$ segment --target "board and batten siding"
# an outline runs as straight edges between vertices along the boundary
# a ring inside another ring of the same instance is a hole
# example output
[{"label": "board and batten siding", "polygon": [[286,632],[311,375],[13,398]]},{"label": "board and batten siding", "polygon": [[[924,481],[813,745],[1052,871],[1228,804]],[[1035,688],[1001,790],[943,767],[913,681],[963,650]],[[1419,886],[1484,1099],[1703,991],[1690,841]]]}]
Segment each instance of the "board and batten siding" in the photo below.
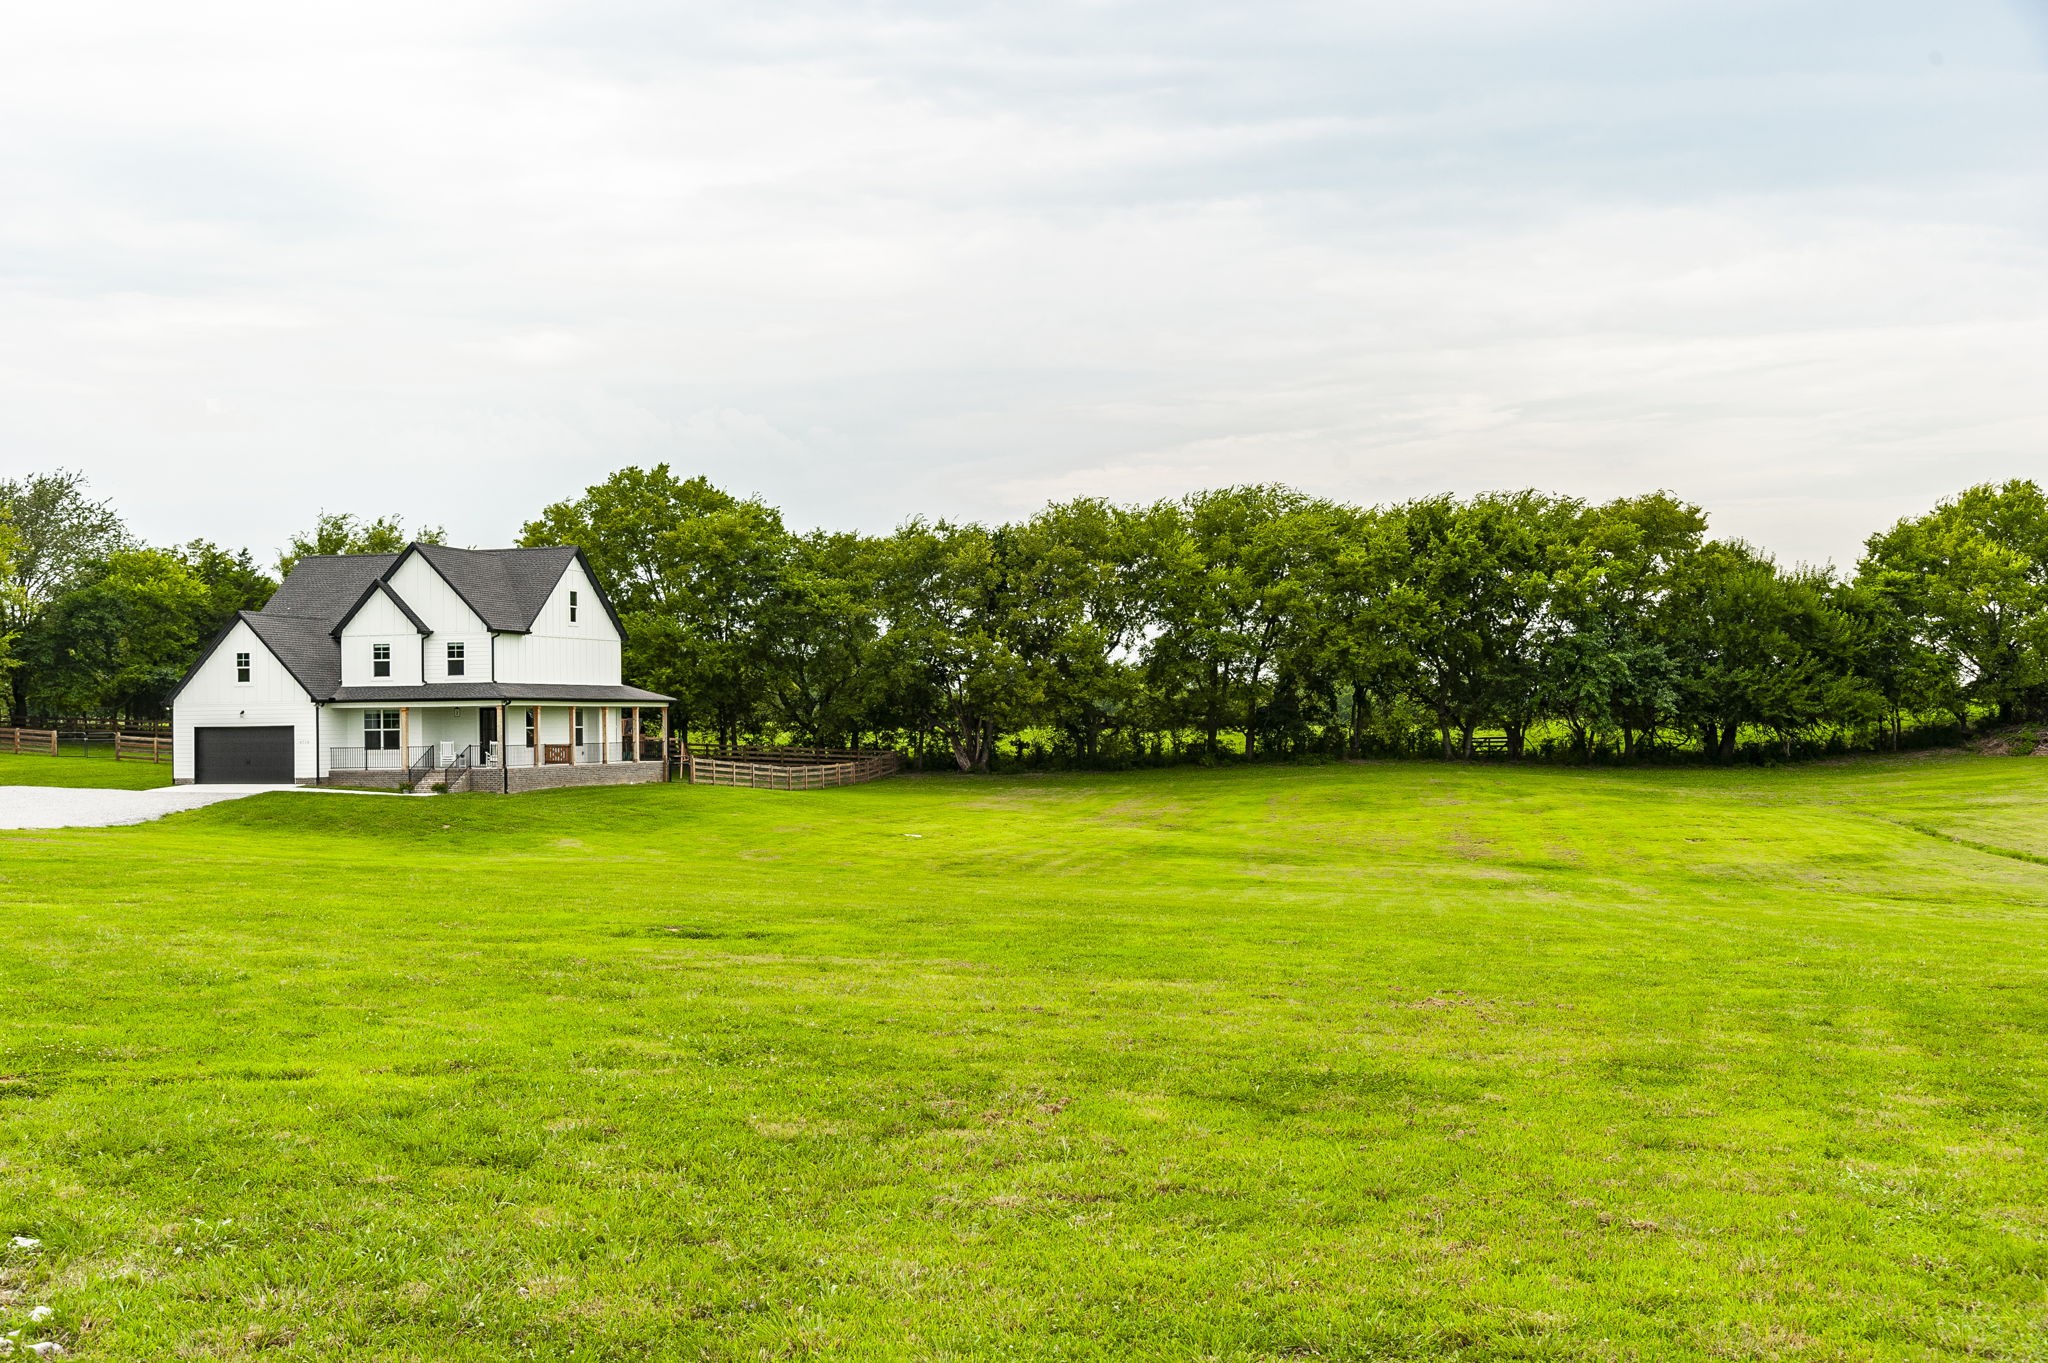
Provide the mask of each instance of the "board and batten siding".
[{"label": "board and batten siding", "polygon": [[[502,682],[617,684],[623,667],[621,640],[580,562],[572,561],[549,595],[528,634],[499,636],[496,677]],[[573,589],[579,598],[576,622],[569,620],[569,594]]]},{"label": "board and batten siding", "polygon": [[449,681],[446,644],[460,641],[465,647],[465,671],[456,681],[490,680],[491,676],[491,635],[484,623],[421,554],[408,556],[388,584],[433,631],[426,640],[423,681],[429,685]]},{"label": "board and batten siding", "polygon": [[[187,782],[195,779],[195,728],[221,726],[244,727],[289,725],[295,727],[294,773],[297,780],[312,781],[317,771],[317,708],[307,693],[245,623],[239,620],[179,693],[174,708],[173,780]],[[249,653],[252,679],[246,684],[236,681],[236,654]]]},{"label": "board and batten siding", "polygon": [[[417,686],[422,680],[422,647],[416,627],[390,598],[381,592],[373,594],[344,628],[341,636],[342,678],[345,686]],[[382,678],[373,675],[373,646],[386,643],[391,648],[391,674]]]}]

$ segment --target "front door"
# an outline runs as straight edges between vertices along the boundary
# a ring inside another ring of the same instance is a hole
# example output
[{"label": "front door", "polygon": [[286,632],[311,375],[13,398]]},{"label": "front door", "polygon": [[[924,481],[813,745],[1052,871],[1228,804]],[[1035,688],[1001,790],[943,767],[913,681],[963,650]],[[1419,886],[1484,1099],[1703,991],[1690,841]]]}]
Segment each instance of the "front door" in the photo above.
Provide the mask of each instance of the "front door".
[{"label": "front door", "polygon": [[498,740],[497,725],[497,709],[493,707],[481,707],[480,712],[479,731],[480,753],[491,752]]}]

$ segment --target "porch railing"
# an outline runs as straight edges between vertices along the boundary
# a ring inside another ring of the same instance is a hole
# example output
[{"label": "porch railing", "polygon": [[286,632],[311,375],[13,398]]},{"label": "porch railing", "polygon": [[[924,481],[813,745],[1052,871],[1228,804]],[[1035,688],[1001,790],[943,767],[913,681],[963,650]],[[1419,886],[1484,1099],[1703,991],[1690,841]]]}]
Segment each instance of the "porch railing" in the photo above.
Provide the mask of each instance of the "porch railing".
[{"label": "porch railing", "polygon": [[[373,771],[407,771],[424,763],[423,770],[451,767],[466,754],[468,766],[493,769],[547,764],[551,754],[556,766],[572,754],[575,765],[628,762],[634,760],[630,738],[602,743],[565,744],[544,743],[540,762],[536,764],[534,750],[522,744],[419,744],[406,748],[368,749],[357,746],[330,746],[328,770],[337,773]],[[649,738],[643,742],[641,761],[660,762],[660,741]]]},{"label": "porch railing", "polygon": [[[505,765],[514,768],[531,765],[558,765],[571,756],[576,765],[625,762],[633,760],[630,754],[631,743],[627,740],[613,740],[605,743],[589,742],[577,744],[547,742],[542,744],[540,759],[536,764],[534,749],[523,744],[508,745],[503,749]],[[658,745],[650,742],[644,760],[650,762],[659,761]]]},{"label": "porch railing", "polygon": [[389,771],[408,770],[430,756],[436,765],[443,765],[454,757],[458,745],[418,744],[407,748],[367,749],[360,747],[330,747],[329,752],[329,770],[338,772],[353,771]]}]

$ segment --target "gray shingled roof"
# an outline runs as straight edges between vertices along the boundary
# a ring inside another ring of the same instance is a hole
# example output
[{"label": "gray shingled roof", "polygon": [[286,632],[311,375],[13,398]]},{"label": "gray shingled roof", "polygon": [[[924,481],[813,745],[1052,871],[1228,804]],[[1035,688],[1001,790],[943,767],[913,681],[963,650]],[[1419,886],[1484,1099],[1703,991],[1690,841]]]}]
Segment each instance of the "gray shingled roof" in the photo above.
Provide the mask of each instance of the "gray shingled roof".
[{"label": "gray shingled roof", "polygon": [[[409,687],[356,687],[341,691],[339,627],[409,552],[419,552],[493,632],[527,633],[579,549],[572,546],[476,551],[415,543],[404,553],[309,556],[299,560],[261,611],[238,614],[315,700],[551,700],[623,703],[661,703],[671,698],[628,686],[511,685],[484,681]],[[428,627],[387,585],[384,589],[423,633]],[[221,641],[218,637],[178,686],[180,691]],[[592,580],[599,605],[619,624],[605,593]]]},{"label": "gray shingled roof", "polygon": [[341,679],[341,650],[325,619],[317,617],[270,613],[267,609],[261,612],[241,611],[239,615],[315,701],[328,699],[339,686]]},{"label": "gray shingled roof", "polygon": [[337,688],[328,699],[338,703],[388,702],[393,704],[453,701],[574,702],[600,704],[661,704],[673,698],[627,685],[525,683],[480,681],[403,686],[375,685]]},{"label": "gray shingled roof", "polygon": [[350,555],[312,556],[300,559],[263,608],[264,615],[282,615],[324,620],[330,630],[353,608],[371,586],[400,556],[396,553]]},{"label": "gray shingled roof", "polygon": [[573,546],[498,550],[469,550],[422,544],[413,546],[493,631],[527,632],[578,551]]},{"label": "gray shingled roof", "polygon": [[[384,580],[380,578],[364,595],[364,601],[374,592],[380,593],[392,603],[414,626],[417,632],[422,635],[430,635],[432,630],[404,599]],[[342,626],[338,623],[333,630],[338,636]]]}]

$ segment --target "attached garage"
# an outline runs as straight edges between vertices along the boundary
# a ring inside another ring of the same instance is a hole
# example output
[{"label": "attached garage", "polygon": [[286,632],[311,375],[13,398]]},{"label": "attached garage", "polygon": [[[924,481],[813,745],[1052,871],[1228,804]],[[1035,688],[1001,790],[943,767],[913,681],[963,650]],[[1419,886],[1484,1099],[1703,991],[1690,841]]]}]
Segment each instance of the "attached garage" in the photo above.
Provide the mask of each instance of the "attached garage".
[{"label": "attached garage", "polygon": [[293,726],[252,726],[248,727],[199,727],[194,729],[195,781],[200,784],[293,784],[295,776],[295,730]]}]

